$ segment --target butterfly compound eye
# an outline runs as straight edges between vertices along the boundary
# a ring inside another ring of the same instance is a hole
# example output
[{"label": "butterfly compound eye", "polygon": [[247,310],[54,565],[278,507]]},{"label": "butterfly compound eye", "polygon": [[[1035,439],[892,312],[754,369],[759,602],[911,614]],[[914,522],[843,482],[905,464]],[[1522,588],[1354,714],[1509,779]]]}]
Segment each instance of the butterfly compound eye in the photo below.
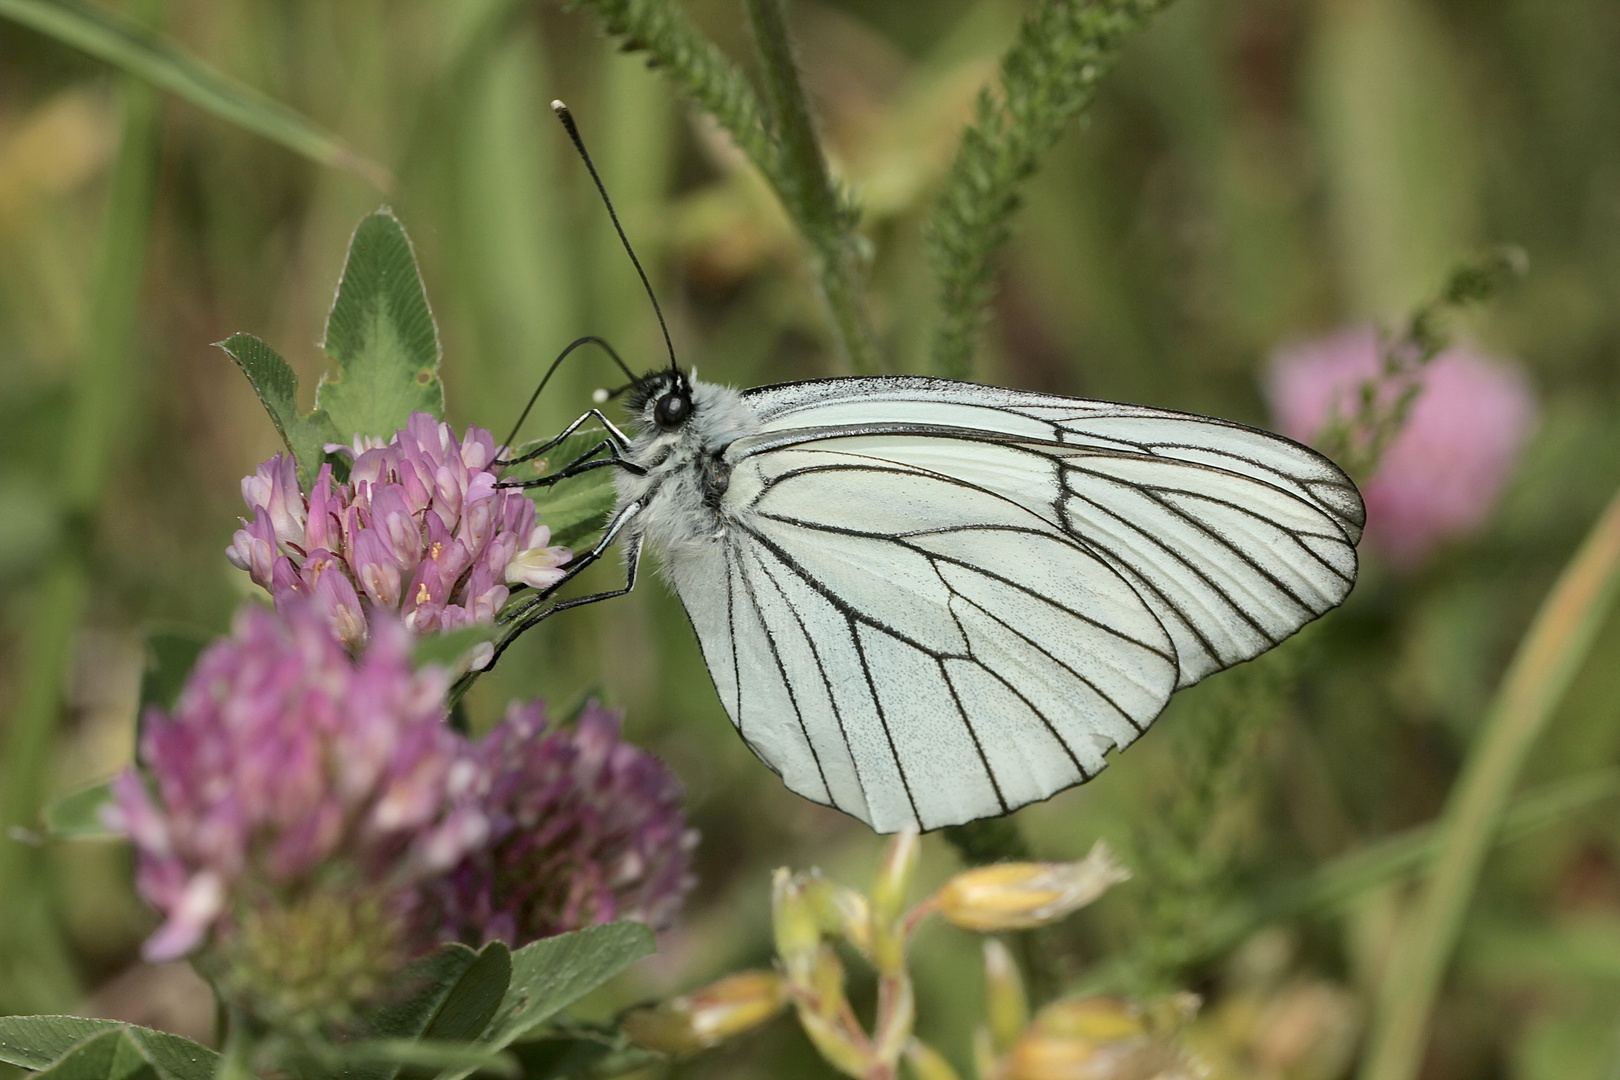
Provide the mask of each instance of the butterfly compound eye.
[{"label": "butterfly compound eye", "polygon": [[691,399],[684,390],[674,390],[661,397],[656,404],[654,412],[654,421],[662,429],[667,431],[676,429],[687,421],[691,413]]}]

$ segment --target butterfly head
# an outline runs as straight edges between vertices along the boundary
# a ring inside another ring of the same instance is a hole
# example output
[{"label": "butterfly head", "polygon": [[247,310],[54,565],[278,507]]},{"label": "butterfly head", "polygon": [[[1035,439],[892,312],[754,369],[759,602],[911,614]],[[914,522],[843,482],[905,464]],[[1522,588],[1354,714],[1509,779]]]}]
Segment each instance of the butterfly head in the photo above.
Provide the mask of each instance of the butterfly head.
[{"label": "butterfly head", "polygon": [[651,372],[636,381],[628,390],[626,396],[626,409],[646,426],[665,432],[675,432],[686,425],[695,412],[693,384],[687,375],[677,368],[666,368]]}]

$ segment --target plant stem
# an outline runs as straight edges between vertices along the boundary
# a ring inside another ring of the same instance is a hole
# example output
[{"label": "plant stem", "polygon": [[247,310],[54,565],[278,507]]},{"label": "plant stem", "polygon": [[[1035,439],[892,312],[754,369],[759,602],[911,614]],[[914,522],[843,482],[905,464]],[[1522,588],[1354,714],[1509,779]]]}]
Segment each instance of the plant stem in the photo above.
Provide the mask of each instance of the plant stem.
[{"label": "plant stem", "polygon": [[[76,991],[57,928],[45,910],[47,891],[40,850],[13,840],[12,830],[34,830],[45,793],[63,685],[74,638],[90,594],[94,519],[130,392],[127,360],[142,279],[156,177],[156,156],[161,126],[157,93],[146,83],[128,75],[121,80],[123,135],[113,172],[108,210],[98,253],[92,298],[89,341],[75,376],[73,404],[65,439],[60,489],[65,538],[42,577],[22,659],[20,700],[7,725],[0,813],[0,927],[5,1005],[46,1011],[70,1005]],[[156,0],[142,0],[137,14],[157,14]]]},{"label": "plant stem", "polygon": [[254,1055],[254,1043],[245,1019],[236,1009],[226,1009],[221,1057],[213,1080],[256,1080],[251,1066]]},{"label": "plant stem", "polygon": [[814,128],[784,21],[781,0],[745,0],[760,53],[777,152],[778,175],[772,177],[783,200],[814,250],[822,293],[832,315],[839,351],[857,374],[878,371],[877,353],[862,299],[863,268],[855,229],[859,212],[844,199],[829,174]]},{"label": "plant stem", "polygon": [[1435,869],[1413,915],[1402,926],[1383,977],[1361,1075],[1364,1080],[1412,1080],[1421,1064],[1429,1016],[1487,852],[1502,821],[1505,805],[1526,758],[1583,663],[1620,590],[1620,497],[1617,493],[1541,605],[1502,682],[1443,813]]}]

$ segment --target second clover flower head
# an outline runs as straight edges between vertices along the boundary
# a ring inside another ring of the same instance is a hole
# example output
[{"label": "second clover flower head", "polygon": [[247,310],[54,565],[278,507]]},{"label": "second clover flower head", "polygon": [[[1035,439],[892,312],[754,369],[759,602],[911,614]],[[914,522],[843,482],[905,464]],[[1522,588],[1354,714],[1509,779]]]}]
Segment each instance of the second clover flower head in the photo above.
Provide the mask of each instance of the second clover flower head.
[{"label": "second clover flower head", "polygon": [[499,453],[489,432],[472,425],[459,441],[450,427],[425,413],[412,413],[406,426],[385,443],[357,439],[353,447],[329,447],[352,458],[348,481],[337,483],[330,464],[323,464],[309,494],[300,493],[294,459],[278,453],[242,481],[242,496],[252,515],[234,537],[226,557],[274,596],[279,607],[296,596],[312,602],[349,646],[363,642],[369,630],[368,609],[397,611],[410,631],[424,634],[492,623],[515,585],[543,588],[561,580],[571,552],[550,544],[550,529],[537,522],[533,503],[517,489],[499,489],[493,467]]},{"label": "second clover flower head", "polygon": [[679,784],[659,759],[620,739],[619,715],[594,704],[587,706],[572,729],[548,730],[543,703],[513,703],[504,719],[473,750],[478,769],[479,801],[490,823],[489,842],[473,852],[447,877],[444,890],[445,936],[474,943],[499,938],[513,946],[596,923],[630,918],[662,929],[672,923],[694,881],[690,871],[690,852],[698,838],[681,813]]}]

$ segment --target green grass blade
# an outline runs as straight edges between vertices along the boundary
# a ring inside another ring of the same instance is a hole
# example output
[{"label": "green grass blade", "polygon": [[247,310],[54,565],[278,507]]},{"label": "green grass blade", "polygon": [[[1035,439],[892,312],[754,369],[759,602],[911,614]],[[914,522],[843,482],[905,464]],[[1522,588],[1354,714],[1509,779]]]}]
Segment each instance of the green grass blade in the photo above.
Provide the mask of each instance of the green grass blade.
[{"label": "green grass blade", "polygon": [[[1277,921],[1340,908],[1370,890],[1430,868],[1441,849],[1441,833],[1436,823],[1417,826],[1340,856],[1299,879],[1262,893],[1257,899],[1213,918],[1200,948],[1188,961],[1195,962],[1222,954],[1265,925]],[[1620,769],[1604,769],[1555,783],[1517,798],[1504,814],[1494,842],[1502,845],[1522,838],[1620,794]]]},{"label": "green grass blade", "polygon": [[[68,536],[43,574],[18,667],[22,684],[0,751],[0,837],[13,828],[36,830],[45,790],[72,643],[90,595],[94,522],[131,395],[130,343],[134,335],[152,217],[161,126],[157,96],[147,84],[126,77],[122,84],[123,134],[112,177],[107,215],[98,250],[87,345],[75,373],[71,411],[63,437],[60,489]],[[49,906],[51,894],[37,847],[0,841],[0,1012],[61,1011],[79,995]]]},{"label": "green grass blade", "polygon": [[1416,908],[1399,935],[1382,981],[1361,1076],[1365,1080],[1410,1080],[1418,1074],[1431,1008],[1451,957],[1485,857],[1502,822],[1504,808],[1526,758],[1585,659],[1620,590],[1620,497],[1617,493],[1541,605],[1500,686],[1443,812],[1434,872]]},{"label": "green grass blade", "polygon": [[0,0],[1,15],[153,84],[226,121],[256,133],[318,163],[352,171],[383,191],[390,191],[394,179],[386,168],[348,148],[343,142],[291,108],[218,71],[127,15],[77,0]]},{"label": "green grass blade", "polygon": [[[1208,919],[1198,940],[1175,960],[1184,968],[1223,956],[1266,925],[1339,911],[1372,889],[1389,885],[1408,875],[1423,875],[1430,871],[1442,844],[1437,822],[1412,827],[1344,854],[1299,877],[1262,890],[1255,896],[1220,910]],[[1558,781],[1517,797],[1504,814],[1493,842],[1499,846],[1521,839],[1620,795],[1620,768],[1597,770]],[[1128,960],[1100,966],[1068,989],[1072,991],[1113,992],[1136,981]]]}]

